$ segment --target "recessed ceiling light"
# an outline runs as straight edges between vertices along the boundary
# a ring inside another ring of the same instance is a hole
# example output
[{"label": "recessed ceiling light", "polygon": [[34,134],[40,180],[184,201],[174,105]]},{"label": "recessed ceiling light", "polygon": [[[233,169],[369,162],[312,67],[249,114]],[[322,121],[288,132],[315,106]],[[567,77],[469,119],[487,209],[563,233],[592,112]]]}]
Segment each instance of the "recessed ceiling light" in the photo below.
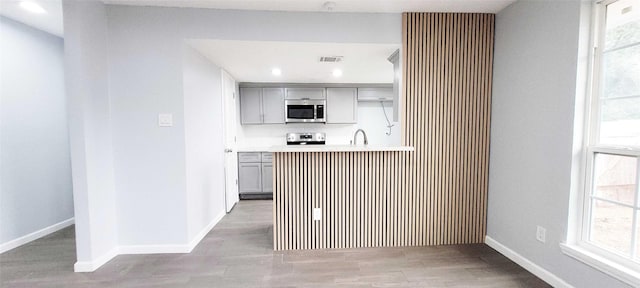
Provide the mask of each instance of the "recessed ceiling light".
[{"label": "recessed ceiling light", "polygon": [[276,76],[280,76],[282,73],[281,69],[277,68],[273,68],[272,70],[272,74]]},{"label": "recessed ceiling light", "polygon": [[343,73],[342,70],[338,69],[334,69],[332,73],[334,77],[338,77],[342,76]]},{"label": "recessed ceiling light", "polygon": [[21,1],[20,4],[21,7],[26,10],[32,13],[38,14],[42,14],[46,13],[46,11],[43,7],[36,3],[31,1]]}]

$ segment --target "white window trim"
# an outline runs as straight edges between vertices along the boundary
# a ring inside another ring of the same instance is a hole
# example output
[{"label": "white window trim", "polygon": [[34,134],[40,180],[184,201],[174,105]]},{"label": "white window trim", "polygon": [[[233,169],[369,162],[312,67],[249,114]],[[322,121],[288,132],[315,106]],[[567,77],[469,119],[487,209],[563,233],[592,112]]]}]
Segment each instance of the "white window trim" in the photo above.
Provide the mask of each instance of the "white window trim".
[{"label": "white window trim", "polygon": [[[602,29],[605,20],[606,6],[616,0],[593,1],[591,22],[589,66],[588,79],[586,115],[584,125],[581,163],[574,161],[573,165],[580,167],[581,174],[580,183],[574,183],[578,188],[571,191],[578,194],[571,198],[578,202],[570,214],[570,220],[576,221],[573,231],[569,231],[566,243],[561,243],[560,248],[563,253],[611,276],[635,287],[640,287],[640,265],[615,253],[596,246],[584,240],[588,238],[591,208],[592,168],[595,153],[599,152],[607,154],[614,154],[628,156],[640,156],[640,149],[632,149],[617,147],[609,147],[602,145],[594,145],[590,143],[597,143],[599,132],[599,121],[592,121],[594,116],[598,118],[600,81],[596,81],[600,77],[599,70],[601,65],[600,54],[596,49],[603,47],[605,29]],[[634,208],[634,220],[632,229],[636,229],[636,212]],[[640,160],[638,160],[638,170],[640,176]],[[640,190],[635,196],[639,198]]]},{"label": "white window trim", "polygon": [[640,272],[604,257],[597,253],[592,252],[580,245],[570,244],[562,244],[561,242],[560,247],[562,252],[567,255],[592,267],[602,272],[626,283],[634,287],[640,287]]}]

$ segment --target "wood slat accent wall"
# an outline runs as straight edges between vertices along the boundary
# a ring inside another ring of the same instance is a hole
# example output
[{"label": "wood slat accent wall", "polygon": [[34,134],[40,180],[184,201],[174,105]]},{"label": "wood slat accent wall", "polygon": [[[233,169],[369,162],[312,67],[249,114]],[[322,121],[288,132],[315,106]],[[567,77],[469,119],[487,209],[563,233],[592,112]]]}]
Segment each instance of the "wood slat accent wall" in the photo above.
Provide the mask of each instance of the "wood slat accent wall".
[{"label": "wood slat accent wall", "polygon": [[[416,147],[414,152],[352,152],[274,153],[274,246],[276,250],[456,244],[483,242],[486,231],[486,204],[487,194],[490,106],[493,54],[494,14],[428,13],[404,13],[402,21],[403,45],[403,88],[401,100],[401,137],[403,145]],[[322,221],[313,221],[313,206],[322,209]]]},{"label": "wood slat accent wall", "polygon": [[433,245],[483,242],[486,231],[486,211],[490,116],[494,31],[494,14],[420,13],[405,13],[403,17],[403,67],[402,144],[417,148],[413,159],[417,164],[410,173],[415,176],[408,193],[412,193],[419,200],[409,209],[417,209],[421,214],[419,218],[419,233],[426,238],[417,244]]}]

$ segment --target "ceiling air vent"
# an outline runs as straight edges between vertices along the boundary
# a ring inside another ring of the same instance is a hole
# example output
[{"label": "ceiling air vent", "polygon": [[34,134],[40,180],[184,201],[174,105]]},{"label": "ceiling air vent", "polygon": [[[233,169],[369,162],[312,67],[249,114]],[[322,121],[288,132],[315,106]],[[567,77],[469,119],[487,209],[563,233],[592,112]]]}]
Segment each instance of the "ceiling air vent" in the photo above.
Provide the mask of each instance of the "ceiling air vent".
[{"label": "ceiling air vent", "polygon": [[343,58],[343,56],[323,56],[321,57],[320,58],[320,62],[333,63],[341,62]]}]

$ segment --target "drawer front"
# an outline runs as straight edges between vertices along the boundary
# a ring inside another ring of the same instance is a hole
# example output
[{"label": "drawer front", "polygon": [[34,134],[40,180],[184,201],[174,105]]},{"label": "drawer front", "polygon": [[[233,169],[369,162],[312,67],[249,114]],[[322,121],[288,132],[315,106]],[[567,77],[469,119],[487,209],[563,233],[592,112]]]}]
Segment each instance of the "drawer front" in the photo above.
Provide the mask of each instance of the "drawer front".
[{"label": "drawer front", "polygon": [[263,163],[272,163],[273,161],[273,153],[267,152],[262,152],[261,154],[262,158],[261,158]]},{"label": "drawer front", "polygon": [[257,163],[261,162],[261,153],[259,152],[240,152],[242,153],[238,153],[238,161],[241,163]]}]

